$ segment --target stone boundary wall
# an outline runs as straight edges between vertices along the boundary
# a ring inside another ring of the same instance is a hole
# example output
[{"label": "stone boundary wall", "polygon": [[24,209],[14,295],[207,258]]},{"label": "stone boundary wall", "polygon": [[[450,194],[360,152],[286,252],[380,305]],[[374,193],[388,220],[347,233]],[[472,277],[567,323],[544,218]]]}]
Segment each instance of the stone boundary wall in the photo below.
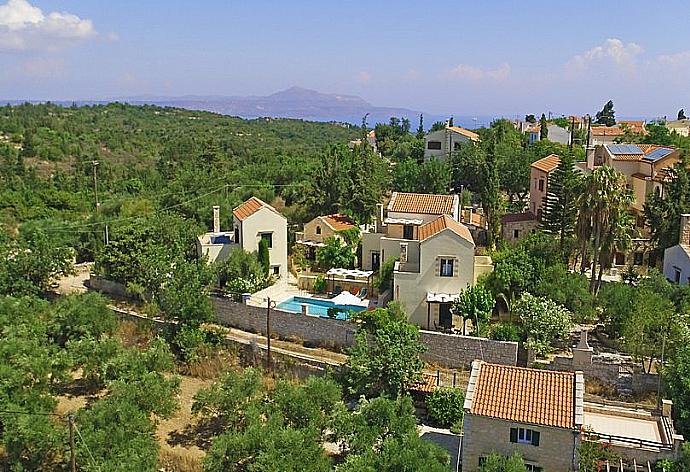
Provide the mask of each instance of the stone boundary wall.
[{"label": "stone boundary wall", "polygon": [[[425,361],[452,369],[468,367],[474,359],[483,359],[487,362],[510,365],[516,365],[517,359],[518,343],[488,340],[490,339],[451,335],[428,331],[420,331],[422,343],[428,348],[422,357]],[[297,314],[273,309],[271,313],[271,332],[285,339],[305,342],[331,349],[343,349],[354,345],[356,326],[350,322]],[[245,305],[226,298],[212,297],[217,323],[247,331],[266,335],[266,308]]]}]

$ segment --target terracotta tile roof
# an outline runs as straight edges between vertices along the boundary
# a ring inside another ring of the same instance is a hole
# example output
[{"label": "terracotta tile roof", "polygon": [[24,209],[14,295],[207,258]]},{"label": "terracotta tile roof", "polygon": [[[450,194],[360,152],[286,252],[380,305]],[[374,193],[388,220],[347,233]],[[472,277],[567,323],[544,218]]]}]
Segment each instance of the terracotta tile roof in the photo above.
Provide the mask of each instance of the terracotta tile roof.
[{"label": "terracotta tile roof", "polygon": [[614,154],[614,159],[618,161],[638,161],[642,159],[643,155],[639,154]]},{"label": "terracotta tile roof", "polygon": [[508,214],[504,215],[501,219],[501,223],[505,224],[506,223],[520,222],[531,221],[536,221],[535,215],[530,212],[524,213],[518,213]]},{"label": "terracotta tile roof", "polygon": [[331,228],[335,231],[341,231],[353,228],[355,226],[353,222],[347,215],[341,214],[332,214],[318,217]]},{"label": "terracotta tile roof", "polygon": [[573,429],[575,425],[575,373],[534,369],[478,362],[479,370],[471,401],[470,411],[472,414],[531,424]]},{"label": "terracotta tile roof", "polygon": [[252,197],[240,205],[233,209],[233,214],[235,218],[241,221],[251,216],[262,208],[266,208],[270,210],[283,218],[286,218],[272,206],[255,197]]},{"label": "terracotta tile roof", "polygon": [[646,154],[648,154],[653,151],[659,147],[658,145],[650,144],[637,144],[638,147]]},{"label": "terracotta tile roof", "polygon": [[618,126],[620,127],[624,126],[628,128],[633,132],[638,134],[646,132],[645,127],[645,121],[641,120],[637,120],[633,121],[618,121]]},{"label": "terracotta tile roof", "polygon": [[388,211],[404,213],[413,213],[435,215],[439,215],[444,214],[453,215],[458,202],[457,196],[448,195],[423,194],[394,192],[388,206]]},{"label": "terracotta tile roof", "polygon": [[560,158],[557,154],[552,154],[547,156],[532,163],[531,166],[544,172],[549,173],[553,171],[560,163]]},{"label": "terracotta tile roof", "polygon": [[448,129],[464,136],[468,138],[473,141],[477,141],[479,140],[479,136],[478,134],[458,126],[450,126],[452,127],[448,127]]},{"label": "terracotta tile roof", "polygon": [[433,375],[427,374],[422,374],[422,380],[410,386],[410,390],[423,393],[429,393],[433,392],[436,387],[436,379]]},{"label": "terracotta tile roof", "polygon": [[452,231],[463,238],[474,244],[473,238],[468,228],[464,225],[456,221],[452,218],[446,215],[442,215],[436,219],[419,227],[419,240],[423,241],[447,229]]},{"label": "terracotta tile roof", "polygon": [[624,130],[619,127],[614,127],[599,126],[591,128],[591,132],[593,136],[621,136],[624,134]]}]

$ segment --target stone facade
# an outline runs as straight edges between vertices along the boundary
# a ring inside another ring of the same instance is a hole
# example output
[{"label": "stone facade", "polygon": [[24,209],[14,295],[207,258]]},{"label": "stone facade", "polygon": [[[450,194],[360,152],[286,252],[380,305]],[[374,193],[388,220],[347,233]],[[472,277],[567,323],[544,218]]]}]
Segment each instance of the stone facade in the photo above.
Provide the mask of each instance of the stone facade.
[{"label": "stone facade", "polygon": [[475,337],[454,335],[421,330],[421,342],[429,349],[421,356],[428,362],[452,368],[458,368],[468,366],[476,359],[482,359],[490,363],[510,365],[516,365],[517,359],[518,343],[514,342],[498,341]]},{"label": "stone facade", "polygon": [[[579,439],[577,431],[566,429],[517,423],[505,420],[466,413],[463,422],[464,435],[462,451],[462,472],[471,472],[479,470],[479,461],[481,457],[485,457],[494,452],[507,456],[515,452],[520,453],[526,463],[542,468],[544,472],[565,472],[575,470],[573,466]],[[539,445],[510,443],[510,428],[523,427],[540,433]]]}]

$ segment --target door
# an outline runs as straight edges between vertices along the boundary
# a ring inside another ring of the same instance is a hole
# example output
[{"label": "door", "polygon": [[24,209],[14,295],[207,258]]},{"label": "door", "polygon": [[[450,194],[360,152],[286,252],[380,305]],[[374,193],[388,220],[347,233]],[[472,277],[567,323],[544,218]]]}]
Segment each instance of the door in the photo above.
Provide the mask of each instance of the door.
[{"label": "door", "polygon": [[380,253],[377,251],[373,251],[371,254],[372,267],[372,271],[378,271],[380,267]]},{"label": "door", "polygon": [[452,316],[450,308],[451,308],[451,303],[439,303],[439,326],[446,328],[452,328]]}]

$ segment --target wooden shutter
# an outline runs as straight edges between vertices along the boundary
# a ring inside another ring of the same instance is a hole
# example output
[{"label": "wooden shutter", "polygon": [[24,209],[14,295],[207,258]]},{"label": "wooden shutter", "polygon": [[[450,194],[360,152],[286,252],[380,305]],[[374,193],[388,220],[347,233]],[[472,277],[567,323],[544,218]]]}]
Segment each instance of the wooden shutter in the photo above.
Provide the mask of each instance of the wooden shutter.
[{"label": "wooden shutter", "polygon": [[458,258],[454,258],[452,259],[453,263],[453,276],[454,278],[458,278],[459,276],[459,260]]},{"label": "wooden shutter", "polygon": [[535,446],[539,446],[540,438],[540,432],[536,431],[532,431],[532,445]]},{"label": "wooden shutter", "polygon": [[441,276],[441,259],[440,257],[436,257],[435,262],[435,272],[436,276]]},{"label": "wooden shutter", "polygon": [[516,428],[510,428],[510,442],[515,443],[517,443],[518,435],[518,429]]}]

